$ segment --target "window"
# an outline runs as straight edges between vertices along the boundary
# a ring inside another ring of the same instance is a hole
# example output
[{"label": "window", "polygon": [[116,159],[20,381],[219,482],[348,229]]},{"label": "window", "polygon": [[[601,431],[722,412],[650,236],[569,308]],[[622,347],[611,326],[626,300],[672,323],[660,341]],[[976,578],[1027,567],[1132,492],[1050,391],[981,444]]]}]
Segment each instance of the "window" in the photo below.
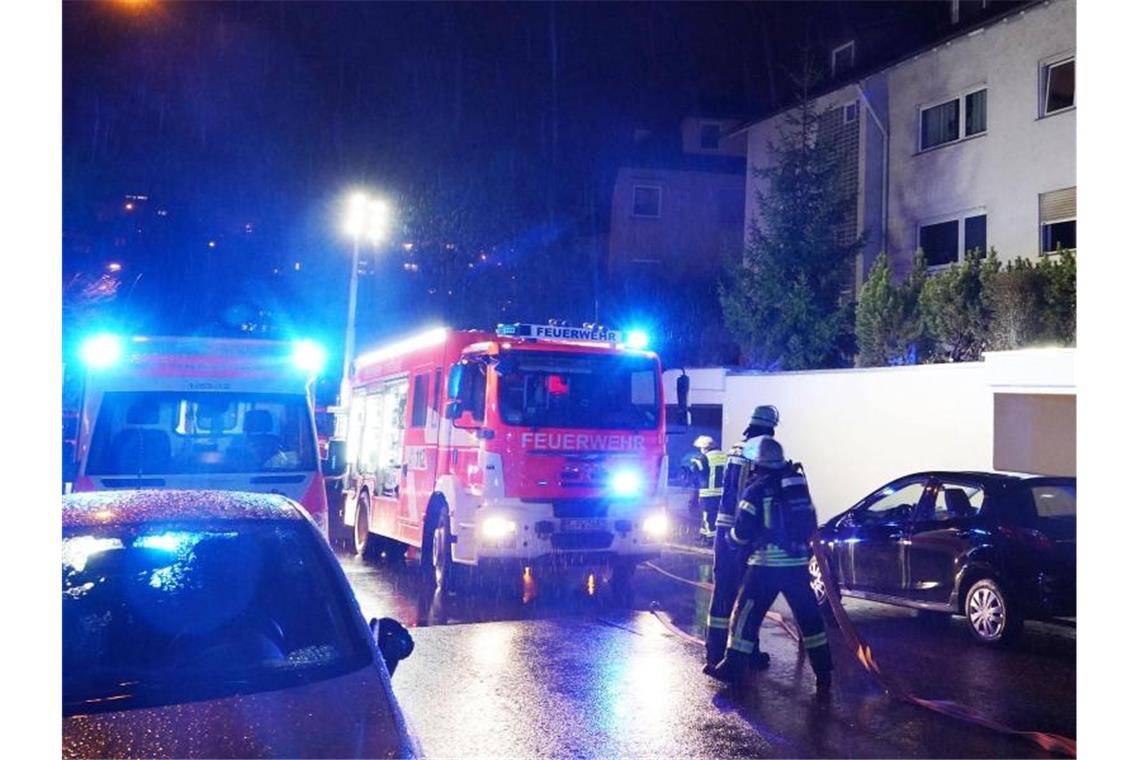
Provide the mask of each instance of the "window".
[{"label": "window", "polygon": [[972,517],[980,510],[985,498],[985,493],[983,489],[974,484],[943,481],[938,487],[933,502],[921,519],[945,520],[957,518]]},{"label": "window", "polygon": [[[608,430],[650,430],[656,427],[659,417],[658,372],[655,360],[638,356],[617,356],[519,351],[501,359],[497,365],[500,415],[507,425],[531,428],[566,428]],[[600,449],[605,447],[606,436],[582,436],[574,439],[582,449]]]},{"label": "window", "polygon": [[359,631],[354,601],[343,591],[310,527],[297,520],[225,520],[187,524],[172,517],[170,521],[68,529],[62,540],[63,715],[158,706],[299,687],[337,677],[367,666],[372,661],[368,641]]},{"label": "window", "polygon": [[414,378],[411,427],[416,428],[420,428],[425,427],[427,419],[429,384],[429,375],[425,373],[418,375]]},{"label": "window", "polygon": [[988,0],[951,0],[951,24],[970,21],[979,17],[988,4]]},{"label": "window", "polygon": [[924,481],[912,481],[888,486],[872,496],[858,509],[856,521],[861,524],[870,524],[895,521],[908,517],[921,500],[926,486]]},{"label": "window", "polygon": [[1070,58],[1066,60],[1048,64],[1043,68],[1042,83],[1043,87],[1042,108],[1042,115],[1047,115],[1073,107],[1075,103],[1075,58]]},{"label": "window", "polygon": [[978,216],[967,217],[964,221],[964,252],[979,251],[984,255],[987,251],[986,236],[986,215],[976,215]]},{"label": "window", "polygon": [[1041,251],[1046,254],[1062,248],[1075,250],[1077,246],[1076,233],[1076,189],[1074,187],[1041,194],[1039,198],[1041,233]]},{"label": "window", "polygon": [[633,216],[638,217],[655,218],[660,217],[661,205],[661,188],[657,186],[639,185],[634,187],[633,210]]},{"label": "window", "polygon": [[[920,149],[925,150],[968,137],[984,133],[986,129],[986,119],[987,89],[979,89],[964,94],[952,100],[920,110]],[[960,118],[964,111],[965,119]]]},{"label": "window", "polygon": [[309,408],[303,394],[273,394],[230,392],[135,391],[105,393],[97,417],[87,464],[88,475],[190,474],[276,472],[316,469],[315,444]]},{"label": "window", "polygon": [[958,224],[956,220],[934,224],[920,227],[919,238],[919,246],[924,252],[928,265],[937,266],[958,262]]},{"label": "window", "polygon": [[853,102],[845,105],[843,109],[843,123],[847,124],[855,122],[858,118],[858,104]]},{"label": "window", "polygon": [[854,41],[850,41],[842,45],[833,49],[831,59],[832,77],[835,78],[840,76],[854,68],[855,45]]},{"label": "window", "polygon": [[720,124],[715,122],[703,123],[700,128],[700,147],[703,149],[710,149],[715,150],[720,147],[720,139],[721,133]]},{"label": "window", "polygon": [[971,213],[962,217],[935,221],[918,227],[918,245],[923,251],[928,265],[933,268],[960,262],[966,253],[975,250],[984,253],[988,250],[986,234],[987,221],[985,213]]},{"label": "window", "polygon": [[1053,518],[1076,517],[1076,488],[1075,483],[1062,483],[1037,486],[1030,489],[1037,518]]}]

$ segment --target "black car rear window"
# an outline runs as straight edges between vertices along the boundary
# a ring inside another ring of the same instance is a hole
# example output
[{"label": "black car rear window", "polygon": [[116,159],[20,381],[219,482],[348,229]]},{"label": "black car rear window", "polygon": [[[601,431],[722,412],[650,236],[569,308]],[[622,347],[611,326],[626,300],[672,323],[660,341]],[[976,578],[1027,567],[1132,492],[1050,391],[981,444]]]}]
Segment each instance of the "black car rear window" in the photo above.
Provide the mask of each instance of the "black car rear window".
[{"label": "black car rear window", "polygon": [[1053,483],[1055,484],[1031,486],[1030,491],[1037,517],[1042,518],[1055,518],[1074,517],[1076,513],[1076,484]]},{"label": "black car rear window", "polygon": [[328,679],[369,665],[372,651],[354,616],[355,610],[310,527],[301,521],[233,520],[207,524],[157,523],[64,531],[63,540],[63,698],[65,715],[153,706],[292,687]]}]

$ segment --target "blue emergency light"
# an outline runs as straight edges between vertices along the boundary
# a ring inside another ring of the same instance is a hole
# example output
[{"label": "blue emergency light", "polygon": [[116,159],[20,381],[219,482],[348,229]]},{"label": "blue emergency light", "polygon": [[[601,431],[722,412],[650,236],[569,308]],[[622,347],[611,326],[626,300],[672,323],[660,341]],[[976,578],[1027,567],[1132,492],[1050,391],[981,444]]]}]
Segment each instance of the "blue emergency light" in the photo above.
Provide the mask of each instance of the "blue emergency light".
[{"label": "blue emergency light", "polygon": [[630,348],[641,350],[647,349],[649,343],[649,335],[645,330],[639,329],[633,329],[626,332],[625,344]]},{"label": "blue emergency light", "polygon": [[292,358],[294,365],[300,370],[312,375],[318,375],[323,369],[326,359],[326,352],[320,345],[309,339],[294,341]]},{"label": "blue emergency light", "polygon": [[124,351],[123,339],[119,336],[107,333],[103,333],[88,338],[81,344],[80,356],[84,365],[93,370],[105,369],[114,365],[122,358]]}]

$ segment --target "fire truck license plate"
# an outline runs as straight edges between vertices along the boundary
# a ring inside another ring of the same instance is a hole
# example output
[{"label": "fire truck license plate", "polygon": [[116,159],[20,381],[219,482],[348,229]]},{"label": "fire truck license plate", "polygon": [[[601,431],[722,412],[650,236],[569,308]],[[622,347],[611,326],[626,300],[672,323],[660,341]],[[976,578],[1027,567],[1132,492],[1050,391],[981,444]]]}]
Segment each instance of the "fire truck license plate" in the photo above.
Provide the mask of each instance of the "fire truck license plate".
[{"label": "fire truck license plate", "polygon": [[576,518],[572,519],[562,519],[562,530],[573,532],[601,531],[606,529],[606,520],[603,518]]}]

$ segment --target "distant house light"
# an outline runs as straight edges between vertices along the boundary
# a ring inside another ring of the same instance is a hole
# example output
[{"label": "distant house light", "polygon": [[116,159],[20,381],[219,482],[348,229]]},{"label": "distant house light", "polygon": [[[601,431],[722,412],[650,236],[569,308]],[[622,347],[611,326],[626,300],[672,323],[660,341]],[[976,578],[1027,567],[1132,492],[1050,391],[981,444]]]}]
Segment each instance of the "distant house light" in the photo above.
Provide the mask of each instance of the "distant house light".
[{"label": "distant house light", "polygon": [[296,261],[298,262],[294,262],[294,270],[297,271],[301,271],[302,266],[300,261]]},{"label": "distant house light", "polygon": [[160,209],[156,212],[158,216],[164,217],[168,216],[168,211],[165,209]]},{"label": "distant house light", "polygon": [[128,201],[124,205],[124,209],[129,212],[134,210],[134,205],[133,203]]},{"label": "distant house light", "polygon": [[216,248],[216,241],[212,240],[209,240],[207,244],[208,248],[212,248],[210,249]]}]

